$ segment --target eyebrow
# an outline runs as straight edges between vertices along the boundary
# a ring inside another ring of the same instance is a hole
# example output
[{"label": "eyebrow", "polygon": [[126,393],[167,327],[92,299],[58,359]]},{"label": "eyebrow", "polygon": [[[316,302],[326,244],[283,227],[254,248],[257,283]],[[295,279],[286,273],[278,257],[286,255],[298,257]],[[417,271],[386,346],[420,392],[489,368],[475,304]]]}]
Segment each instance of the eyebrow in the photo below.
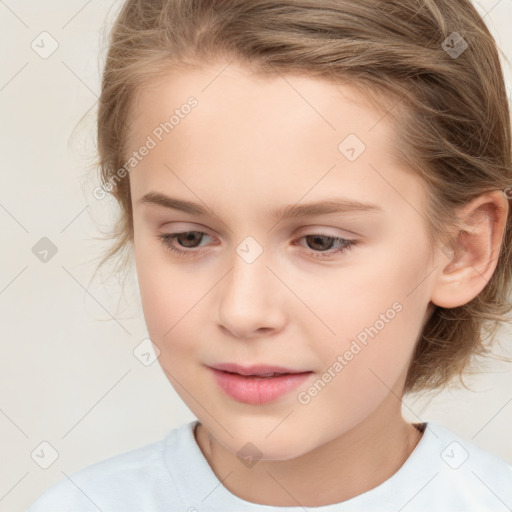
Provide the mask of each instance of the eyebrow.
[{"label": "eyebrow", "polygon": [[[289,205],[279,208],[271,213],[272,219],[284,219],[339,213],[353,213],[382,212],[383,210],[379,205],[340,198],[327,198],[324,200],[310,203]],[[207,207],[197,203],[168,196],[159,192],[149,192],[137,201],[141,204],[149,204],[180,211],[194,215],[201,216],[207,216],[211,214]]]}]

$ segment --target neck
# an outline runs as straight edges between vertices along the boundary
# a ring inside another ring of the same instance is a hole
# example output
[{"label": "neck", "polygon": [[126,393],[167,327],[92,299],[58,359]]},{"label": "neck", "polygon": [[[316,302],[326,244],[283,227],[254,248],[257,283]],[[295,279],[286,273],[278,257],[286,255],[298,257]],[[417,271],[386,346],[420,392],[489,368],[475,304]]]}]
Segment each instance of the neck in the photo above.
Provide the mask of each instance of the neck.
[{"label": "neck", "polygon": [[259,460],[257,464],[249,468],[240,463],[236,455],[225,449],[202,424],[198,424],[195,433],[196,441],[216,476],[231,493],[246,501],[270,506],[302,506],[313,507],[327,505],[344,501],[366,492],[379,485],[396,473],[417,445],[422,435],[416,427],[403,419],[400,409],[400,403],[394,395],[390,394],[377,410],[355,427],[332,440],[297,458],[286,460]]}]

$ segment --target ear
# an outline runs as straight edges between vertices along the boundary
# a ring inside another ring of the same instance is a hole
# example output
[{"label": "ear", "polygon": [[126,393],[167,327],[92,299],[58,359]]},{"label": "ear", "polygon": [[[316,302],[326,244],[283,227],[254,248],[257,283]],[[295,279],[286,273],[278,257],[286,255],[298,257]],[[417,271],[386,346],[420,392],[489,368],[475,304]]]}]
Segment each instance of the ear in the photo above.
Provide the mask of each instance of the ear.
[{"label": "ear", "polygon": [[458,224],[456,232],[447,244],[439,251],[431,298],[431,303],[444,308],[451,308],[467,304],[482,291],[492,276],[497,265],[507,221],[509,207],[508,200],[502,190],[495,190],[481,195],[457,211]]}]

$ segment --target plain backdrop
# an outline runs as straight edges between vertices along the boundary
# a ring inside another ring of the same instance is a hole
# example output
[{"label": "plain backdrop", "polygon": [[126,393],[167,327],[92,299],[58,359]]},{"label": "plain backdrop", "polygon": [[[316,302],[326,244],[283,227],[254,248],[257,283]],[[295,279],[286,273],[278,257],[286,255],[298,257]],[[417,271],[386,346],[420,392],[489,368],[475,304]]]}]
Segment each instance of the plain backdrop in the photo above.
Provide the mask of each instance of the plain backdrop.
[{"label": "plain backdrop", "polygon": [[[145,367],[133,352],[147,336],[135,279],[122,290],[117,279],[90,281],[95,264],[108,245],[98,240],[113,218],[115,205],[111,199],[95,200],[91,192],[99,184],[97,172],[93,168],[95,141],[94,115],[110,25],[122,2],[109,0],[0,0],[1,65],[0,70],[1,147],[0,234],[3,249],[0,272],[1,355],[0,417],[1,447],[0,511],[22,511],[51,485],[89,464],[162,438],[171,429],[195,418],[175,392],[157,362]],[[404,402],[404,415],[412,421],[437,421],[466,439],[512,463],[512,376],[511,365],[490,361],[484,374],[468,380],[473,390],[446,391],[428,400],[409,396]],[[512,2],[508,0],[481,0],[477,6],[508,59],[512,53]],[[509,356],[512,339],[510,326],[505,326],[498,338]],[[510,93],[511,66],[502,60]],[[46,249],[47,261],[37,256]]]}]

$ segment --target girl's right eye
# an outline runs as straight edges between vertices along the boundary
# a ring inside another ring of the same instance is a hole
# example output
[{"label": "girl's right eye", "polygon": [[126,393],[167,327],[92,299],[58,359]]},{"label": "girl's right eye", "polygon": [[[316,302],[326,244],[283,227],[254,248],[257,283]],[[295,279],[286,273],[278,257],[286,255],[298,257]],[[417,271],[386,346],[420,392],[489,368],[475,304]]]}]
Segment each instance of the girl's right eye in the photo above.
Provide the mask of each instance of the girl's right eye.
[{"label": "girl's right eye", "polygon": [[[158,237],[166,248],[180,255],[184,255],[198,251],[187,250],[183,250],[178,248],[172,243],[174,239],[178,239],[185,240],[185,248],[189,242],[192,242],[191,250],[195,248],[194,241],[206,234],[202,232],[196,231],[188,231],[186,232],[171,234],[164,234],[158,235]],[[182,235],[186,235],[185,237]]]}]

